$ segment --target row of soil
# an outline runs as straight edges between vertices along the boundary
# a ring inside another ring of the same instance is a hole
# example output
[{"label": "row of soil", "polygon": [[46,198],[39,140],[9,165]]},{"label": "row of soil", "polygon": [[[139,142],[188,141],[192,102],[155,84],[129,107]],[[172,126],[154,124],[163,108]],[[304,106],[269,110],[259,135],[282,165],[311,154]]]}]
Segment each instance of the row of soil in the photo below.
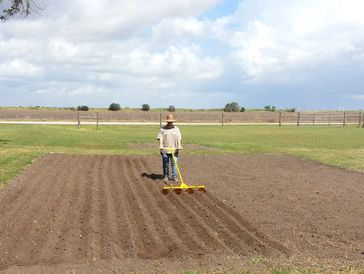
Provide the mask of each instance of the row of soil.
[{"label": "row of soil", "polygon": [[0,270],[13,266],[23,266],[91,263],[96,261],[117,259],[121,260],[129,258],[155,260],[179,258],[202,258],[209,255],[250,256],[256,254],[270,256],[278,254],[290,254],[290,250],[273,240],[249,222],[238,212],[211,193],[201,193],[177,195],[161,195],[161,181],[145,175],[155,172],[153,165],[155,158],[116,156],[83,156],[55,154],[43,158],[8,185],[0,194]]}]

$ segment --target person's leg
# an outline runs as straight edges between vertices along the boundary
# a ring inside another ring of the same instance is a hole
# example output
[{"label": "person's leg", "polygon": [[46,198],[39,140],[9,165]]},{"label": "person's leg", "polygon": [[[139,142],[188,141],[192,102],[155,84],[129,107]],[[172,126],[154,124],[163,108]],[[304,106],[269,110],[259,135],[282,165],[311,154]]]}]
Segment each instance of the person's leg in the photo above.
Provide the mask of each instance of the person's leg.
[{"label": "person's leg", "polygon": [[165,181],[168,181],[169,173],[169,157],[166,153],[162,152],[161,152],[163,168],[163,177]]},{"label": "person's leg", "polygon": [[177,150],[174,154],[175,158],[174,156],[175,159],[174,160],[172,155],[171,154],[171,158],[172,174],[173,178],[177,183],[179,180],[178,173],[175,162],[176,159],[176,162],[178,162],[178,158],[179,154]]}]

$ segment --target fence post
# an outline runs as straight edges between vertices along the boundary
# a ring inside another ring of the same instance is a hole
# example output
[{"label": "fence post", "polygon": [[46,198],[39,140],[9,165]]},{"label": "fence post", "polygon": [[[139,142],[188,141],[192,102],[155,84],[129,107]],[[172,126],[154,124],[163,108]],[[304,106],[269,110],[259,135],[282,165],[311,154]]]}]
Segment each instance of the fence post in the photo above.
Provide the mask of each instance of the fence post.
[{"label": "fence post", "polygon": [[359,127],[358,125],[359,129],[361,126],[361,124],[362,120],[361,122],[362,116],[362,114],[360,110],[359,113]]},{"label": "fence post", "polygon": [[315,126],[315,112],[313,115],[313,126]]},{"label": "fence post", "polygon": [[224,125],[224,112],[222,112],[221,119],[222,128]]},{"label": "fence post", "polygon": [[162,114],[160,111],[159,115],[160,125],[160,129],[162,126]]},{"label": "fence post", "polygon": [[99,128],[99,115],[97,111],[96,116],[97,123],[96,127],[97,131]]},{"label": "fence post", "polygon": [[343,127],[345,127],[346,123],[346,112],[344,112],[343,123]]},{"label": "fence post", "polygon": [[331,123],[331,113],[329,113],[329,122],[328,124],[330,127]]},{"label": "fence post", "polygon": [[280,110],[279,115],[279,127],[281,127],[281,118],[282,114]]},{"label": "fence post", "polygon": [[78,111],[78,117],[77,115],[78,119],[78,129],[79,129],[81,125],[80,120],[80,114]]},{"label": "fence post", "polygon": [[300,124],[300,112],[298,112],[297,115],[297,126],[301,125]]}]

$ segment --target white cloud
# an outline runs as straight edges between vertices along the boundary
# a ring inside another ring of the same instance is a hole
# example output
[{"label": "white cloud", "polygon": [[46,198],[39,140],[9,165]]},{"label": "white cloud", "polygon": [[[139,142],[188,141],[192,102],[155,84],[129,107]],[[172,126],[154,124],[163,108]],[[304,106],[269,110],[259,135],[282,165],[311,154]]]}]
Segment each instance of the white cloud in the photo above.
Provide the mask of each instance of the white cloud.
[{"label": "white cloud", "polygon": [[[190,98],[199,98],[196,107],[200,103],[217,105],[228,98],[233,101],[242,98],[258,102],[260,87],[272,87],[272,83],[280,85],[288,92],[293,83],[303,89],[309,85],[327,87],[328,79],[335,80],[346,73],[344,80],[349,83],[360,75],[364,60],[364,19],[361,15],[364,5],[361,0],[291,0],[243,0],[235,12],[226,15],[226,8],[231,8],[229,0],[137,0],[133,1],[89,0],[72,0],[59,1],[37,0],[46,10],[21,20],[12,19],[0,25],[0,91],[3,95],[20,91],[36,102],[69,102],[87,100],[95,105],[118,99],[126,103],[139,105],[139,101],[156,103],[166,96],[171,104],[190,106]],[[333,76],[316,76],[319,67],[323,72],[332,67]],[[359,85],[351,84],[354,89],[350,93],[360,93]],[[224,5],[220,11],[212,10],[220,4]],[[339,89],[333,82],[330,86]],[[312,80],[314,75],[318,81]]]},{"label": "white cloud", "polygon": [[[285,5],[280,1],[245,1],[241,3],[240,8],[234,17],[227,17],[227,23],[221,20],[217,21],[213,27],[214,32],[222,41],[226,41],[232,49],[231,56],[241,67],[246,81],[261,82],[290,83],[306,80],[308,70],[326,63],[330,64],[336,61],[344,54],[348,58],[362,58],[364,50],[364,18],[361,13],[364,8],[364,2],[356,0],[343,1],[337,0],[324,0],[318,1],[291,1]],[[248,13],[255,14],[250,16],[249,21],[241,18]],[[259,12],[255,11],[258,6],[260,8]]]},{"label": "white cloud", "polygon": [[355,95],[351,95],[343,96],[346,98],[357,100],[364,100],[364,94],[353,94]]},{"label": "white cloud", "polygon": [[51,55],[55,60],[66,61],[72,61],[72,58],[77,57],[75,56],[79,54],[79,46],[73,43],[67,41],[63,39],[55,39],[49,42],[49,51]]},{"label": "white cloud", "polygon": [[94,95],[103,94],[108,91],[103,88],[95,86],[90,85],[86,85],[82,87],[76,88],[68,87],[70,88],[64,87],[56,83],[53,83],[53,86],[48,88],[36,90],[34,93],[36,95],[43,95],[55,97],[65,97],[63,96],[72,97],[78,97]]},{"label": "white cloud", "polygon": [[186,18],[177,18],[167,19],[163,20],[152,28],[153,38],[157,43],[164,42],[169,42],[179,38],[184,39],[189,39],[192,37],[200,37],[206,34],[207,29],[206,22],[197,19],[192,17],[188,17]]},{"label": "white cloud", "polygon": [[188,80],[199,79],[212,79],[218,77],[221,72],[222,66],[218,59],[209,57],[201,58],[199,57],[197,48],[192,48],[171,46],[163,52],[157,53],[150,53],[149,51],[138,49],[131,51],[126,57],[126,63],[124,69],[135,75],[145,75],[166,76],[171,77],[174,79],[184,79]]},{"label": "white cloud", "polygon": [[40,76],[43,72],[41,67],[35,65],[24,60],[18,59],[14,59],[0,64],[0,76],[7,77],[31,77]]},{"label": "white cloud", "polygon": [[[0,60],[11,60],[1,66],[2,74],[24,76],[34,76],[42,71],[36,64],[42,64],[44,75],[37,94],[47,94],[51,92],[76,96],[79,92],[92,89],[86,88],[90,81],[98,86],[103,84],[112,85],[114,89],[130,88],[139,89],[168,89],[176,87],[183,81],[206,81],[217,78],[223,70],[223,64],[219,58],[206,55],[199,46],[188,40],[181,41],[186,35],[199,36],[204,32],[204,23],[195,17],[218,4],[222,0],[178,0],[174,1],[160,0],[142,1],[80,0],[49,3],[41,15],[33,15],[25,20],[10,20],[0,27],[7,26],[1,30],[0,45]],[[155,38],[161,36],[164,31],[175,36],[167,42]],[[56,89],[42,88],[47,81],[50,83],[57,82]],[[70,92],[67,82],[80,84],[80,89],[72,87],[75,92]],[[62,82],[68,88],[62,89]],[[152,34],[147,34],[145,30],[150,30]]]}]

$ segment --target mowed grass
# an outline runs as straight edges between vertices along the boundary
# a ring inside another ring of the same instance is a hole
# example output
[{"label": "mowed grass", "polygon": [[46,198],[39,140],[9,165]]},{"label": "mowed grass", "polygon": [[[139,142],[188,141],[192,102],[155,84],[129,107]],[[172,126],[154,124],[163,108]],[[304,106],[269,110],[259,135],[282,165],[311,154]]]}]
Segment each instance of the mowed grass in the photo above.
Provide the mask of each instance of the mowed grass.
[{"label": "mowed grass", "polygon": [[[364,129],[355,127],[320,127],[304,126],[300,127],[290,126],[237,126],[227,125],[223,127],[219,126],[190,126],[180,125],[183,137],[183,144],[198,144],[205,148],[190,150],[186,149],[183,154],[236,154],[259,153],[282,153],[310,159],[324,163],[364,172]],[[102,126],[97,130],[95,126],[83,126],[79,129],[72,125],[65,126],[57,125],[0,125],[0,186],[19,173],[22,169],[40,156],[50,153],[105,154],[139,154],[158,155],[158,146],[156,138],[159,126]],[[155,143],[155,150],[150,145],[143,148],[143,144],[150,144]],[[139,144],[138,148],[131,148],[130,143]]]}]

